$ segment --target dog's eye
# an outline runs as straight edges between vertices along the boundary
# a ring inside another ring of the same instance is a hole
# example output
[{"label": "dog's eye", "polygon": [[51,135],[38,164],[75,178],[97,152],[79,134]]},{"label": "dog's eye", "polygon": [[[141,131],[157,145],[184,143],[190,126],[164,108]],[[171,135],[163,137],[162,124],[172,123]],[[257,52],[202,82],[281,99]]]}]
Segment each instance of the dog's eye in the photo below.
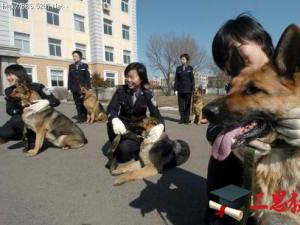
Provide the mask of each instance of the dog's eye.
[{"label": "dog's eye", "polygon": [[247,95],[251,95],[255,94],[259,92],[261,92],[261,88],[260,90],[257,86],[256,87],[254,83],[249,83],[246,88],[245,93]]}]

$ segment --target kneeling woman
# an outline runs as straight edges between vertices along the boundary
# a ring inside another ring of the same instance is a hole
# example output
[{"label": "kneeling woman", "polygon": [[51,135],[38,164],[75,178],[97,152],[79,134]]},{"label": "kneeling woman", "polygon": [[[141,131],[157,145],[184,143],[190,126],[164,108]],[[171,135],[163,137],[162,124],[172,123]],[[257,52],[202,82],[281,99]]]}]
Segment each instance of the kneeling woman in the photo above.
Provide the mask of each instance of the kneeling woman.
[{"label": "kneeling woman", "polygon": [[121,140],[114,154],[118,162],[121,163],[126,162],[132,159],[137,159],[140,147],[141,139],[136,135],[140,135],[142,131],[136,124],[140,122],[146,117],[147,108],[148,110],[149,108],[150,116],[159,119],[160,123],[152,129],[159,135],[164,131],[164,121],[158,109],[152,92],[144,86],[149,83],[146,69],[144,65],[136,62],[137,63],[132,63],[127,66],[124,72],[126,80],[126,84],[119,87],[114,94],[111,101],[108,106],[107,111],[108,117],[107,130],[110,142],[112,142],[116,135],[122,135]]}]

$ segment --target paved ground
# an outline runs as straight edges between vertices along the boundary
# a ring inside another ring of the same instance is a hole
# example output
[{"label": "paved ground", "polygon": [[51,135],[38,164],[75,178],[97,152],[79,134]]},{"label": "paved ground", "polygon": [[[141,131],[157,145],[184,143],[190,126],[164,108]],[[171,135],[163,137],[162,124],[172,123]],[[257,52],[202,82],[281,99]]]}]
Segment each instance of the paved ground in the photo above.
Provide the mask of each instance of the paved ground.
[{"label": "paved ground", "polygon": [[[206,201],[205,197],[206,171],[209,155],[209,145],[205,139],[206,125],[196,126],[178,125],[176,119],[177,115],[167,112],[163,114],[166,120],[166,128],[169,135],[172,139],[182,139],[187,141],[191,148],[191,157],[185,164],[178,168],[169,170],[162,174],[147,180],[129,183],[119,187],[111,186],[114,179],[104,167],[107,160],[100,148],[107,141],[106,124],[80,125],[88,138],[89,142],[85,147],[79,150],[62,151],[56,148],[48,148],[36,157],[26,158],[20,145],[16,142],[12,142],[0,146],[0,225],[163,225],[167,224],[182,225],[199,225],[203,224],[202,220],[204,207]],[[58,109],[71,117],[75,112],[74,106],[69,104],[62,104]],[[5,113],[5,104],[0,102],[0,125],[9,118]]]}]

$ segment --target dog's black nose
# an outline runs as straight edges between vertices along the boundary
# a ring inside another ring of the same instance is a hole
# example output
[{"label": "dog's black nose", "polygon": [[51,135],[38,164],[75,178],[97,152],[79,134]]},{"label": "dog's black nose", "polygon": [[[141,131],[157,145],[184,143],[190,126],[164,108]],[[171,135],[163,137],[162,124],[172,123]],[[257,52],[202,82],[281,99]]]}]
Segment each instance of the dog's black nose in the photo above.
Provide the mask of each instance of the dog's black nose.
[{"label": "dog's black nose", "polygon": [[204,113],[205,119],[206,117],[208,121],[213,123],[219,120],[221,112],[220,114],[220,107],[219,105],[214,103],[215,102],[213,102],[208,104],[202,109],[203,115]]}]

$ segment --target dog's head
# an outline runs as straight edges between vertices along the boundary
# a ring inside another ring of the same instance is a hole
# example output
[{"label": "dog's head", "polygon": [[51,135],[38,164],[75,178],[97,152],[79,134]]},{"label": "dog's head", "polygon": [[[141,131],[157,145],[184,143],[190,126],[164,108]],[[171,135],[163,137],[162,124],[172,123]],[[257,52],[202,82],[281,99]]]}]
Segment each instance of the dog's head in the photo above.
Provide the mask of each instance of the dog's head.
[{"label": "dog's head", "polygon": [[277,120],[287,111],[300,105],[300,29],[295,25],[290,25],[282,35],[273,57],[269,63],[265,64],[262,68],[255,70],[246,67],[239,75],[232,79],[228,95],[211,102],[203,108],[203,113],[210,123],[222,125],[228,130],[224,138],[228,138],[227,143],[233,148],[237,147],[256,138],[263,137],[273,132],[273,128]]},{"label": "dog's head", "polygon": [[22,85],[21,85],[17,87],[13,89],[13,90],[9,97],[10,97],[17,100],[21,101],[22,106],[24,107],[30,105],[31,103],[32,90]]},{"label": "dog's head", "polygon": [[198,90],[194,90],[192,94],[193,100],[193,102],[196,102],[202,99],[202,90],[200,89],[196,89]]},{"label": "dog's head", "polygon": [[138,126],[139,127],[143,129],[143,136],[146,136],[150,132],[153,127],[159,124],[159,120],[157,118],[151,117],[147,117],[145,118],[141,121],[141,122],[137,124]]}]

